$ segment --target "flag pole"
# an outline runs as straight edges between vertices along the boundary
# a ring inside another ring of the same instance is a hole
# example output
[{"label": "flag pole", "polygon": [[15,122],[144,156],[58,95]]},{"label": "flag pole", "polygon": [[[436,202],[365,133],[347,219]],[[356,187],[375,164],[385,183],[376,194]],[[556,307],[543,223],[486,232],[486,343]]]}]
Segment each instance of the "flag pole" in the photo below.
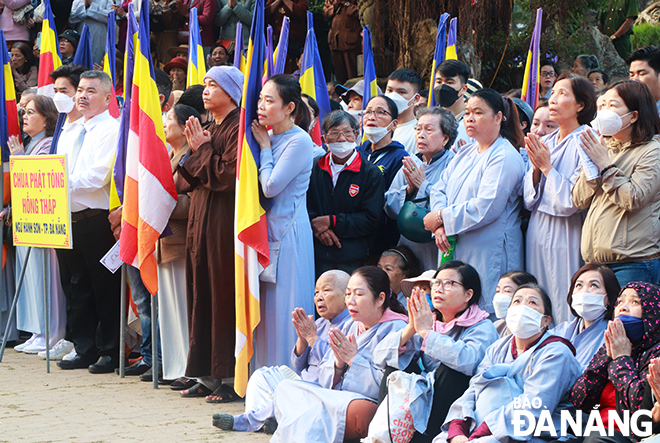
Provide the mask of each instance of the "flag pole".
[{"label": "flag pole", "polygon": [[158,326],[158,294],[153,294],[151,302],[151,327],[152,349],[152,379],[153,389],[158,389],[159,374],[158,349],[159,341],[157,324]]},{"label": "flag pole", "polygon": [[126,275],[127,271],[125,262],[121,267],[121,277],[120,300],[120,326],[119,371],[120,378],[125,378],[125,360],[126,356],[125,343],[126,321]]}]

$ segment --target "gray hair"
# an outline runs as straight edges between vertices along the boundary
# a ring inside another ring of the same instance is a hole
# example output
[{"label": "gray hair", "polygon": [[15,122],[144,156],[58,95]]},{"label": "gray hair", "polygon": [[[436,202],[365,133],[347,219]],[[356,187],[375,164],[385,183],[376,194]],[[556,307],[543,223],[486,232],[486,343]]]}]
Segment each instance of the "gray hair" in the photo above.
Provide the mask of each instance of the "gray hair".
[{"label": "gray hair", "polygon": [[84,72],[80,75],[80,79],[98,79],[100,82],[103,89],[103,92],[107,94],[111,93],[112,89],[112,80],[108,74],[102,71],[94,70],[89,70]]},{"label": "gray hair", "polygon": [[323,273],[319,278],[326,276],[331,277],[333,281],[333,285],[339,292],[344,293],[346,290],[350,276],[349,274],[344,271],[337,269],[333,269],[335,270],[330,270]]},{"label": "gray hair", "polygon": [[439,124],[441,130],[443,134],[447,135],[449,139],[445,148],[449,148],[453,145],[458,133],[458,123],[452,112],[447,109],[440,107],[434,107],[430,108],[426,107],[420,107],[416,113],[416,118],[419,120],[422,115],[433,115],[438,116]]},{"label": "gray hair", "polygon": [[335,110],[324,117],[322,121],[321,128],[323,133],[326,134],[330,129],[338,126],[344,123],[344,122],[348,122],[351,127],[354,131],[358,130],[358,124],[357,119],[347,112],[342,110]]},{"label": "gray hair", "polygon": [[28,95],[30,94],[34,94],[36,95],[38,91],[38,88],[36,87],[29,87],[22,92],[22,96]]}]

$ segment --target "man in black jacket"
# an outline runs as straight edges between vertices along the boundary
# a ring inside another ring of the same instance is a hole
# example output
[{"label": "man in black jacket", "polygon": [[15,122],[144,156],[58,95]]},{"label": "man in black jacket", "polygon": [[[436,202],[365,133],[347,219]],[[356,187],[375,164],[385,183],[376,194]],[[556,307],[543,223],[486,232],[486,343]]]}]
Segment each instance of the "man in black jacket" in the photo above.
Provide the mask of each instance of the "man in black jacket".
[{"label": "man in black jacket", "polygon": [[330,152],[318,160],[313,168],[307,198],[307,206],[315,238],[315,260],[317,277],[327,270],[340,269],[350,274],[368,259],[370,240],[378,226],[383,213],[385,189],[383,175],[378,167],[362,158],[356,149],[358,129],[357,120],[347,112],[338,110],[327,115],[322,122],[323,141]]}]

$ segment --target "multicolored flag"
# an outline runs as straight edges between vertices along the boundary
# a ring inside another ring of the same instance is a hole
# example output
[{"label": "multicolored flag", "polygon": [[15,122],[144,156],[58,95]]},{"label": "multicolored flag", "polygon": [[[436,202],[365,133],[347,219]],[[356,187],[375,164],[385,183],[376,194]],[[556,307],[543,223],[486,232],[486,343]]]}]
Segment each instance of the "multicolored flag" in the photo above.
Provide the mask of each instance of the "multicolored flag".
[{"label": "multicolored flag", "polygon": [[206,74],[206,68],[203,47],[202,47],[200,30],[198,21],[197,8],[191,8],[189,19],[189,36],[188,49],[189,47],[187,74],[186,81],[186,87],[199,84],[200,85],[204,84],[204,77]]},{"label": "multicolored flag", "polygon": [[447,40],[447,45],[445,55],[445,59],[449,60],[453,59],[454,60],[458,60],[456,47],[457,35],[457,18],[452,18],[450,22],[448,35]]},{"label": "multicolored flag", "polygon": [[284,73],[286,63],[288,48],[289,37],[290,21],[288,17],[284,16],[279,39],[277,47],[275,51],[274,60],[275,64],[274,71],[274,75]]},{"label": "multicolored flag", "polygon": [[74,55],[73,64],[85,66],[90,70],[94,70],[94,64],[93,60],[90,36],[90,32],[88,26],[84,23],[80,39]]},{"label": "multicolored flag", "polygon": [[536,15],[536,21],[531,41],[526,63],[521,95],[521,99],[526,102],[535,110],[538,103],[539,93],[540,67],[540,49],[541,29],[543,10],[538,7]]},{"label": "multicolored flag", "polygon": [[318,119],[315,125],[310,131],[313,140],[317,145],[321,146],[322,142],[321,137],[321,123],[323,119],[331,110],[328,92],[313,25],[313,14],[307,11],[307,33],[301,65],[301,71],[300,82],[302,93],[306,94],[313,98],[317,103],[320,109]]},{"label": "multicolored flag", "polygon": [[244,81],[238,139],[235,220],[235,278],[236,310],[235,380],[234,389],[239,396],[245,396],[248,378],[248,365],[253,355],[253,339],[254,331],[260,321],[260,305],[259,274],[269,263],[269,255],[266,213],[261,203],[258,176],[260,157],[260,147],[252,135],[251,126],[252,121],[257,118],[257,103],[262,88],[263,62],[266,55],[265,42],[263,36],[265,19],[264,0],[256,0],[247,55],[247,74]]},{"label": "multicolored flag", "polygon": [[435,48],[432,65],[429,88],[428,107],[433,107],[438,106],[433,93],[435,81],[436,70],[439,64],[443,62],[445,58],[445,52],[446,50],[445,45],[447,30],[446,28],[447,22],[450,16],[448,13],[443,13],[439,20],[437,32]]},{"label": "multicolored flag", "polygon": [[244,45],[243,36],[242,25],[239,21],[236,26],[236,36],[234,48],[234,67],[240,70],[246,76],[246,58],[244,52]]},{"label": "multicolored flag", "polygon": [[50,73],[62,65],[61,56],[59,50],[58,38],[53,15],[49,0],[43,0],[45,10],[42,25],[42,29],[41,48],[39,60],[38,83],[38,93],[43,95],[54,96],[52,77],[50,77]]},{"label": "multicolored flag", "polygon": [[113,173],[111,180],[110,199],[110,211],[114,210],[123,204],[126,170],[127,145],[129,134],[131,101],[132,85],[134,75],[135,45],[137,41],[138,31],[138,25],[135,16],[133,5],[130,2],[128,16],[128,29],[126,39],[124,69],[124,103],[122,109],[115,162]]},{"label": "multicolored flag", "polygon": [[266,34],[266,57],[264,71],[264,82],[274,74],[274,54],[275,52],[273,40],[273,29],[271,25],[268,24]]},{"label": "multicolored flag", "polygon": [[[367,104],[371,98],[378,95],[378,90],[373,51],[369,26],[365,26],[362,33],[363,41],[363,61],[364,85],[362,111],[366,109]],[[363,133],[362,142],[367,140],[366,136]]]},{"label": "multicolored flag", "polygon": [[156,242],[167,226],[168,221],[177,201],[177,195],[166,145],[159,98],[150,51],[149,14],[145,13],[149,7],[149,0],[142,0],[137,43],[135,49],[135,57],[133,81],[130,103],[130,127],[127,145],[122,227],[120,241],[120,258],[126,263],[140,269],[142,281],[150,294],[156,294],[158,290],[157,263],[154,254]]},{"label": "multicolored flag", "polygon": [[[0,57],[3,67],[0,82],[2,86],[0,86],[0,149],[2,162],[8,162],[10,153],[8,145],[8,140],[10,136],[18,136],[20,139],[21,133],[18,117],[15,88],[9,54],[6,50],[0,52]],[[0,48],[7,48],[4,32],[0,30]],[[9,187],[7,182],[7,189]]]},{"label": "multicolored flag", "polygon": [[111,10],[108,16],[107,34],[105,52],[103,62],[103,71],[107,73],[112,80],[112,98],[109,107],[110,115],[114,118],[118,118],[120,115],[116,92],[116,71],[115,67],[116,59],[115,36],[115,12]]}]

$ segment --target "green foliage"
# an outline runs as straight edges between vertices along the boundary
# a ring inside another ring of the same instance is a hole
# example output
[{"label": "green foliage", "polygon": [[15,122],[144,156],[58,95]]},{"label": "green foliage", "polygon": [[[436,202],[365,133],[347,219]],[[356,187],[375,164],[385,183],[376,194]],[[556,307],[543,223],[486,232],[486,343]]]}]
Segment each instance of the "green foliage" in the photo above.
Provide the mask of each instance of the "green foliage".
[{"label": "green foliage", "polygon": [[309,11],[315,14],[322,14],[323,12],[324,0],[309,0]]},{"label": "green foliage", "polygon": [[634,33],[631,38],[634,50],[635,49],[641,48],[652,45],[657,45],[660,41],[660,26],[648,23],[644,23],[633,27]]}]

